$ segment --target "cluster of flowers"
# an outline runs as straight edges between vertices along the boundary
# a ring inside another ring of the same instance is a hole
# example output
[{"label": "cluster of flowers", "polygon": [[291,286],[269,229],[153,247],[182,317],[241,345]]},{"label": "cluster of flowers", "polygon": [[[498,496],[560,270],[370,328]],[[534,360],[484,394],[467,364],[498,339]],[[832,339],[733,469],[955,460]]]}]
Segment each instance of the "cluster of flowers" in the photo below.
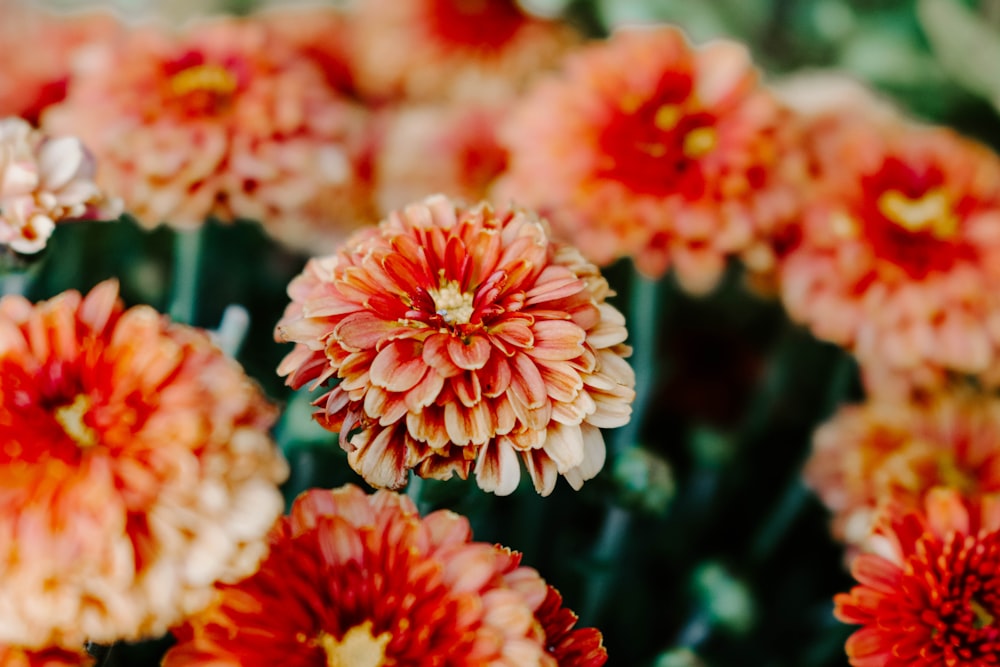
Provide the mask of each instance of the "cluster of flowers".
[{"label": "cluster of flowers", "polygon": [[[672,271],[684,289],[701,294],[717,285],[729,261],[740,260],[758,289],[778,294],[792,319],[856,355],[870,402],[845,409],[819,431],[807,477],[836,515],[834,533],[849,543],[859,587],[836,600],[840,619],[864,625],[847,644],[853,665],[981,664],[1000,647],[1000,503],[1000,413],[991,391],[1000,383],[1000,198],[1000,157],[969,139],[906,118],[862,89],[830,80],[763,85],[744,46],[724,40],[695,47],[673,26],[629,28],[588,44],[564,25],[527,16],[510,0],[486,2],[364,0],[347,11],[320,9],[193,23],[178,31],[104,21],[47,23],[60,65],[0,72],[0,112],[37,120],[46,134],[80,136],[100,161],[97,183],[142,223],[196,227],[207,217],[257,219],[276,239],[317,254],[288,289],[291,301],[275,336],[296,345],[278,369],[293,388],[326,386],[315,418],[339,436],[353,467],[374,486],[401,488],[411,472],[442,479],[474,473],[481,488],[505,495],[518,487],[522,462],[539,494],[549,494],[561,474],[576,488],[604,466],[603,428],[625,424],[634,392],[624,321],[598,268],[626,256],[650,279]],[[253,615],[298,579],[274,583],[269,564],[239,585],[264,553],[256,543],[266,511],[226,524],[236,489],[250,484],[276,516],[275,497],[248,480],[279,480],[281,467],[262,444],[269,414],[244,387],[236,405],[220,365],[196,335],[141,311],[121,316],[109,286],[85,297],[67,296],[36,308],[12,298],[0,308],[4,383],[5,465],[71,466],[73,476],[114,480],[115,503],[19,473],[10,527],[8,570],[36,586],[0,605],[2,641],[101,641],[161,630],[211,599],[196,584],[223,580],[204,618],[184,628],[167,664],[222,655],[273,662],[275,648],[261,646]],[[410,504],[387,492],[371,497],[352,489],[304,497],[271,534],[270,564],[312,572],[291,591],[302,613],[281,618],[282,651],[309,651],[333,664],[377,665],[467,642],[469,659],[490,664],[601,664],[599,637],[577,630],[557,599],[507,551],[470,544],[466,525],[450,514],[419,519]],[[36,249],[58,215],[84,215],[100,198],[79,144],[21,138],[26,148],[0,153],[0,239],[22,252]],[[108,573],[75,579],[70,594],[47,583],[99,542]],[[98,528],[29,509],[69,503],[102,513],[92,525],[118,525],[121,545],[95,539]],[[409,631],[409,611],[423,608],[424,596],[437,601],[442,630]],[[209,377],[213,382],[171,407],[159,385]],[[169,449],[131,436],[148,423],[170,432],[194,423]],[[120,357],[150,373],[158,398],[123,380]],[[136,592],[149,589],[175,613],[168,620]],[[18,178],[21,153],[33,156],[35,179]],[[470,206],[429,192],[505,203]],[[135,319],[145,342],[114,332]],[[222,411],[225,416],[170,417],[177,410]],[[42,210],[26,219],[6,193]],[[46,612],[58,596],[66,617],[52,624]],[[182,480],[188,485],[176,501],[162,489]],[[491,600],[471,613],[461,595]],[[126,631],[108,619],[147,619]],[[27,440],[44,421],[50,441]],[[317,593],[309,583],[322,575],[332,588]],[[211,455],[260,464],[209,463]],[[386,548],[410,555],[387,560]]]}]

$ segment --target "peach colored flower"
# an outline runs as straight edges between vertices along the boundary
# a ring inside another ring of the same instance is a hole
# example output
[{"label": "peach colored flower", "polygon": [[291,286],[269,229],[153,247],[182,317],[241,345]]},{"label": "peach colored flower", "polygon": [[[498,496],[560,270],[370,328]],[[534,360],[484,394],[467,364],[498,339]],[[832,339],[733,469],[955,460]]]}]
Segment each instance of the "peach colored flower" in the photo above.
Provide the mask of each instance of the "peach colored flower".
[{"label": "peach colored flower", "polygon": [[834,515],[833,530],[834,536],[854,546],[866,545],[878,506],[890,501],[908,507],[918,507],[927,491],[936,486],[949,486],[970,494],[1000,491],[1000,398],[968,391],[954,391],[935,395],[923,401],[903,402],[880,400],[845,407],[817,430],[813,442],[813,452],[805,468],[805,478]]},{"label": "peach colored flower", "polygon": [[5,245],[20,253],[36,253],[44,248],[57,223],[73,219],[118,217],[121,202],[108,199],[94,182],[95,166],[91,155],[77,138],[69,137],[51,138],[34,129],[24,120],[17,118],[0,119],[0,245]]},{"label": "peach colored flower", "polygon": [[504,103],[541,71],[555,65],[561,56],[580,40],[567,25],[530,16],[513,0],[362,0],[353,6],[352,47],[355,81],[362,94],[375,101],[398,99],[421,101],[459,100]]},{"label": "peach colored flower", "polygon": [[82,650],[72,651],[67,649],[51,648],[36,650],[26,650],[14,646],[0,645],[0,667],[91,667],[94,663],[94,659]]},{"label": "peach colored flower", "polygon": [[878,554],[863,554],[855,560],[851,571],[860,584],[835,598],[835,614],[842,622],[862,625],[847,641],[846,650],[853,667],[981,667],[996,664],[1000,648],[1000,525],[1000,496],[986,496],[979,500],[963,500],[955,490],[936,489],[927,494],[926,503],[917,513],[889,512],[879,528],[883,546]]},{"label": "peach colored flower", "polygon": [[302,56],[316,64],[323,73],[327,83],[332,89],[350,96],[358,96],[354,80],[350,33],[352,27],[349,13],[338,7],[327,5],[303,5],[281,6],[271,6],[250,16],[254,19],[264,23]]},{"label": "peach colored flower", "polygon": [[18,295],[0,298],[0,519],[0,640],[29,648],[51,646],[80,647],[86,639],[104,643],[156,635],[211,601],[213,582],[244,577],[254,571],[266,549],[263,538],[284,506],[276,484],[286,476],[286,466],[267,435],[276,413],[236,363],[224,357],[203,332],[170,322],[147,306],[123,310],[114,281],[96,286],[85,298],[73,290],[34,306]]},{"label": "peach colored flower", "polygon": [[80,136],[102,164],[101,183],[122,197],[129,212],[148,226],[163,222],[179,227],[199,226],[209,215],[224,220],[244,218],[262,221],[270,234],[291,245],[313,251],[335,245],[355,223],[356,208],[365,206],[367,192],[359,192],[355,144],[363,135],[366,112],[327,86],[323,73],[259,20],[219,19],[191,24],[182,35],[149,28],[134,31],[126,43],[106,50],[75,75],[66,100],[43,115],[43,126]]},{"label": "peach colored flower", "polygon": [[929,387],[939,386],[949,373],[972,374],[993,385],[1000,370],[1000,236],[994,232],[1000,225],[1000,159],[989,150],[944,129],[853,118],[823,127],[811,144],[817,179],[804,215],[799,237],[790,247],[780,266],[783,301],[792,317],[808,326],[816,336],[854,350],[873,393],[900,393],[899,384]]},{"label": "peach colored flower", "polygon": [[497,195],[537,209],[549,219],[557,233],[580,247],[586,257],[603,266],[628,255],[647,276],[658,277],[672,266],[681,284],[693,292],[706,292],[718,282],[728,258],[741,253],[753,270],[767,271],[774,267],[766,236],[790,219],[797,209],[796,189],[806,173],[794,142],[794,124],[769,93],[759,87],[747,50],[736,42],[716,41],[697,48],[689,44],[680,30],[669,26],[619,29],[609,39],[568,55],[563,74],[540,81],[524,101],[515,106],[499,137],[510,153],[509,173],[498,187]]},{"label": "peach colored flower", "polygon": [[[298,497],[289,515],[272,531],[270,554],[257,573],[236,585],[219,585],[216,603],[175,632],[179,641],[165,656],[164,667],[199,665],[326,667],[426,666],[597,667],[607,660],[597,632],[588,630],[565,631],[558,623],[540,621],[535,614],[544,609],[545,619],[572,616],[534,570],[520,565],[520,555],[495,545],[472,541],[467,519],[444,509],[421,519],[410,499],[384,490],[370,496],[350,485],[331,491],[311,490]],[[561,648],[565,645],[546,635],[548,628],[559,629],[558,637],[587,635],[591,641],[578,654]]]},{"label": "peach colored flower", "polygon": [[499,146],[496,130],[506,110],[484,104],[452,104],[399,106],[387,111],[384,132],[376,157],[375,174],[376,199],[380,210],[386,213],[432,193],[440,193],[471,202],[479,201],[485,197],[493,180],[502,173],[506,165],[506,151]]},{"label": "peach colored flower", "polygon": [[604,300],[612,293],[599,272],[572,247],[550,241],[546,225],[530,212],[519,210],[496,212],[485,204],[462,209],[441,195],[390,214],[380,225],[358,232],[338,254],[312,260],[288,288],[292,300],[276,330],[276,338],[298,344],[277,369],[291,387],[319,386],[336,377],[341,382],[316,401],[318,422],[336,432],[353,468],[375,487],[403,487],[410,469],[425,477],[445,479],[456,473],[464,479],[474,467],[479,487],[502,495],[512,493],[520,479],[518,458],[523,459],[537,491],[547,496],[560,473],[577,489],[602,468],[606,451],[600,428],[620,426],[629,420],[635,375],[623,358],[629,354],[623,315]]}]

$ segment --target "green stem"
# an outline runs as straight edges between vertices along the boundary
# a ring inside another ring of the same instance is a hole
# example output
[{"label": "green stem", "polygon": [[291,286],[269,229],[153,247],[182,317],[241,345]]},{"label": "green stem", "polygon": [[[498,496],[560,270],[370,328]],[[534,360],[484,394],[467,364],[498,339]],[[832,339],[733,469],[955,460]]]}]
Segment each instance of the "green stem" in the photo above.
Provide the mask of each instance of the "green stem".
[{"label": "green stem", "polygon": [[174,238],[174,262],[173,285],[168,312],[172,320],[193,325],[197,312],[197,300],[200,277],[201,256],[203,248],[206,225],[204,224],[194,229],[176,230]]},{"label": "green stem", "polygon": [[620,571],[619,557],[626,542],[632,519],[631,513],[617,504],[611,504],[605,514],[600,534],[593,549],[591,557],[595,565],[595,569],[588,578],[581,610],[581,621],[583,625],[595,625],[613,585],[616,573]]},{"label": "green stem", "polygon": [[410,478],[406,490],[406,495],[413,501],[417,508],[419,513],[423,515],[428,511],[427,503],[423,498],[423,493],[425,486],[425,480],[415,473],[411,471]]}]

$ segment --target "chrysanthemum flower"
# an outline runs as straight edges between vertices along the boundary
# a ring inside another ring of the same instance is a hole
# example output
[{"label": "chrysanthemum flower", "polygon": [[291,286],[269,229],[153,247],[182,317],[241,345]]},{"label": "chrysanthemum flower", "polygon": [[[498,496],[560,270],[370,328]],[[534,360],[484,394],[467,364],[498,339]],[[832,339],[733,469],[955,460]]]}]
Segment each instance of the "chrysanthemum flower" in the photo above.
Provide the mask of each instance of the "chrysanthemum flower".
[{"label": "chrysanthemum flower", "polygon": [[567,25],[530,16],[523,11],[515,0],[362,0],[354,5],[352,49],[356,83],[364,95],[373,100],[397,99],[401,98],[419,101],[459,100],[489,102],[508,99],[540,71],[553,66],[561,55],[578,42],[578,37]]},{"label": "chrysanthemum flower", "polygon": [[556,232],[580,247],[584,255],[601,266],[628,255],[643,273],[656,278],[673,266],[680,282],[694,292],[704,292],[716,284],[730,255],[742,254],[753,270],[767,271],[774,265],[763,234],[788,221],[797,207],[795,174],[804,174],[786,114],[768,93],[760,88],[746,48],[734,42],[718,41],[695,48],[676,27],[665,26],[617,30],[608,40],[567,56],[564,74],[539,81],[528,98],[516,106],[501,131],[501,141],[510,151],[510,169],[496,195],[537,209],[550,220]]},{"label": "chrysanthemum flower", "polygon": [[506,151],[499,145],[496,132],[506,109],[477,104],[454,104],[447,105],[399,106],[385,112],[384,126],[375,161],[375,176],[376,199],[380,210],[386,213],[432,193],[441,193],[467,201],[478,201],[486,197],[490,185],[506,167]]},{"label": "chrysanthemum flower", "polygon": [[94,663],[94,659],[82,650],[74,651],[66,649],[54,648],[35,650],[27,650],[12,646],[0,645],[0,667],[91,667]]},{"label": "chrysanthemum flower", "polygon": [[276,5],[254,13],[250,18],[264,23],[284,41],[301,55],[316,64],[323,73],[327,83],[332,89],[350,96],[357,96],[352,63],[353,58],[350,33],[352,29],[349,14],[341,8],[330,5]]},{"label": "chrysanthemum flower", "polygon": [[357,233],[337,255],[312,260],[288,288],[292,301],[276,330],[277,339],[298,343],[277,369],[294,388],[338,378],[339,383],[317,401],[319,423],[338,432],[352,467],[374,486],[397,488],[405,484],[410,468],[425,477],[448,479],[454,472],[465,478],[474,467],[479,487],[500,494],[512,493],[520,479],[518,458],[523,459],[538,493],[550,494],[560,473],[577,489],[604,466],[605,447],[600,428],[620,426],[629,420],[635,375],[623,358],[629,354],[623,315],[604,300],[611,293],[605,279],[574,248],[550,241],[545,224],[526,210],[495,212],[487,204],[465,209],[438,195],[391,214],[380,225]]},{"label": "chrysanthemum flower", "polygon": [[255,385],[198,330],[171,323],[147,306],[124,310],[113,282],[102,283],[85,296],[70,291],[34,306],[18,295],[0,298],[0,540],[0,641],[26,647],[81,646],[85,640],[104,642],[158,635],[211,600],[212,583],[248,576],[267,550],[264,537],[283,507],[276,484],[286,476],[286,466],[267,435],[275,415]]},{"label": "chrysanthemum flower", "polygon": [[321,71],[260,21],[220,19],[193,24],[181,36],[148,28],[134,31],[125,43],[107,50],[74,75],[66,101],[49,109],[42,119],[45,127],[80,136],[102,164],[101,184],[122,197],[129,212],[146,225],[166,222],[177,227],[196,227],[210,215],[223,220],[246,218],[264,222],[267,231],[288,244],[309,249],[332,248],[355,223],[356,207],[367,201],[365,192],[359,193],[354,141],[363,135],[365,113],[328,86]]},{"label": "chrysanthemum flower", "polygon": [[5,245],[20,253],[36,253],[44,248],[57,223],[65,220],[117,216],[120,206],[118,202],[107,198],[94,182],[95,166],[92,157],[77,138],[69,137],[51,138],[32,128],[27,121],[17,118],[0,119],[0,245]]},{"label": "chrysanthemum flower", "polygon": [[937,489],[927,495],[924,512],[888,516],[880,531],[884,540],[879,554],[863,554],[854,561],[852,571],[859,584],[848,593],[835,596],[835,614],[840,621],[864,626],[849,638],[845,649],[854,667],[980,667],[997,664],[1000,648],[1000,497],[993,495],[977,501],[965,501],[955,490]]},{"label": "chrysanthemum flower", "polygon": [[180,641],[165,656],[164,667],[203,665],[318,667],[378,667],[382,665],[473,667],[599,667],[607,658],[597,630],[571,630],[575,619],[534,570],[520,565],[520,555],[498,546],[472,541],[468,520],[449,511],[437,511],[421,519],[410,499],[384,490],[368,496],[354,485],[330,491],[312,490],[297,498],[290,515],[272,531],[270,554],[256,574],[235,585],[219,585],[215,604],[174,632]]},{"label": "chrysanthemum flower", "polygon": [[824,125],[812,141],[817,177],[798,238],[780,267],[783,300],[792,317],[808,325],[816,336],[852,349],[861,363],[870,390],[876,394],[890,391],[889,383],[876,380],[898,377],[915,386],[938,386],[948,373],[973,374],[990,383],[1000,380],[1000,253],[1000,160],[991,151],[944,129],[854,120]]},{"label": "chrysanthemum flower", "polygon": [[835,536],[856,547],[867,543],[878,506],[888,501],[909,507],[919,507],[925,494],[934,486],[949,486],[970,494],[1000,492],[1000,400],[992,396],[963,391],[938,394],[921,402],[875,401],[842,408],[833,418],[818,429],[814,437],[812,455],[805,468],[806,479],[834,515],[833,530]]}]

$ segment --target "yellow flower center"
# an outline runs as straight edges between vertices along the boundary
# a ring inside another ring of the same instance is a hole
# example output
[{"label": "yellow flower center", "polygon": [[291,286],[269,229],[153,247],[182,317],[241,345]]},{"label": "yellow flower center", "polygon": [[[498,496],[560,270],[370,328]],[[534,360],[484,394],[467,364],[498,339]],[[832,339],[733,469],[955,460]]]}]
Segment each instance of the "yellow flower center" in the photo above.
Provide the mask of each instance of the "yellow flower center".
[{"label": "yellow flower center", "polygon": [[877,204],[880,212],[891,221],[911,233],[928,231],[939,240],[953,238],[958,230],[958,219],[951,207],[946,195],[939,187],[927,191],[920,198],[912,199],[897,190],[891,190],[882,194],[879,198]]},{"label": "yellow flower center", "polygon": [[471,292],[462,292],[457,281],[453,280],[447,280],[442,279],[438,288],[428,290],[434,302],[435,312],[450,324],[464,324],[469,322],[474,310],[473,304],[474,296]]},{"label": "yellow flower center", "polygon": [[712,127],[699,127],[688,132],[684,139],[683,148],[684,154],[689,158],[694,159],[702,157],[712,151],[715,147],[717,143],[717,133]]},{"label": "yellow flower center", "polygon": [[970,600],[969,605],[975,616],[974,625],[975,629],[980,629],[992,626],[996,620],[995,616],[989,611],[979,602],[974,598]]},{"label": "yellow flower center", "polygon": [[384,665],[386,658],[385,652],[392,635],[387,631],[375,637],[372,632],[372,622],[368,620],[361,624],[350,628],[339,641],[329,634],[324,633],[319,636],[319,643],[325,651],[327,662],[327,667],[380,667]]},{"label": "yellow flower center", "polygon": [[215,94],[219,97],[228,97],[237,89],[237,79],[231,72],[222,66],[207,64],[203,64],[184,69],[172,77],[170,81],[170,89],[176,96],[180,97],[197,92],[203,92]]},{"label": "yellow flower center", "polygon": [[97,444],[98,440],[96,432],[84,423],[84,417],[92,405],[89,399],[85,394],[78,394],[71,404],[62,406],[55,410],[54,417],[69,437],[81,448],[88,448]]},{"label": "yellow flower center", "polygon": [[658,108],[654,118],[654,123],[657,128],[663,131],[669,131],[674,129],[681,117],[681,109],[675,105],[663,105]]}]

